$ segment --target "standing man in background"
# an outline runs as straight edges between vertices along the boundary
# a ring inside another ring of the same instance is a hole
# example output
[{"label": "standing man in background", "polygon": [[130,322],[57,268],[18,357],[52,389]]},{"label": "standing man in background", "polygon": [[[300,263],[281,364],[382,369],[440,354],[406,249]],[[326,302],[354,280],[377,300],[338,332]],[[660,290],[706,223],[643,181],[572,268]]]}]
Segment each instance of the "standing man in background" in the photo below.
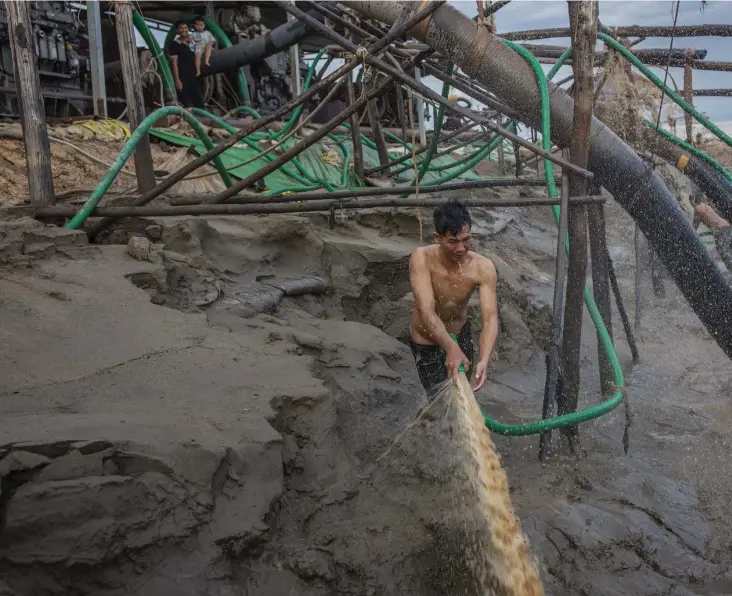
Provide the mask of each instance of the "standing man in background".
[{"label": "standing man in background", "polygon": [[204,106],[203,97],[196,71],[196,44],[190,34],[187,23],[181,21],[176,24],[176,28],[178,35],[169,45],[168,52],[171,57],[172,68],[179,101],[184,108],[196,107],[203,110]]}]

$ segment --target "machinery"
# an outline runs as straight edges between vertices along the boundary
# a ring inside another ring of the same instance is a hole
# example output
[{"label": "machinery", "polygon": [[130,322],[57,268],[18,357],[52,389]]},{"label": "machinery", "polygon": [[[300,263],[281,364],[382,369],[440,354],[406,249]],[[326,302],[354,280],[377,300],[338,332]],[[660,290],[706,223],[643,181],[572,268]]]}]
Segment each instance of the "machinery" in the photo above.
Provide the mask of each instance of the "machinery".
[{"label": "machinery", "polygon": [[[73,7],[73,3],[64,1],[31,1],[32,35],[36,53],[47,116],[70,116],[84,113],[90,105],[91,78],[88,54],[88,40],[83,22],[79,20],[79,10]],[[17,102],[14,95],[15,82],[7,15],[0,1],[0,113],[11,116],[18,116]]]}]

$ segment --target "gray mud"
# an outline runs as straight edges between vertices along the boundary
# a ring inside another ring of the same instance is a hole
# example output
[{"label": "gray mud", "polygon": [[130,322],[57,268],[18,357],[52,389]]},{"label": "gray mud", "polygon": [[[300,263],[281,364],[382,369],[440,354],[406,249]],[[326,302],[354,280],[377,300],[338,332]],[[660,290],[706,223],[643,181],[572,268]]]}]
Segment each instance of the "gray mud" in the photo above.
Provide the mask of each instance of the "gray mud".
[{"label": "gray mud", "polygon": [[[397,210],[390,213],[338,213],[336,229],[328,229],[326,218],[290,216],[166,220],[117,230],[115,237],[146,233],[154,243],[149,262],[132,260],[121,246],[87,247],[79,234],[62,234],[26,221],[3,223],[0,284],[3,375],[0,390],[0,594],[281,596],[473,594],[471,572],[461,554],[465,538],[464,519],[455,504],[455,450],[444,411],[426,414],[385,457],[381,457],[426,404],[403,337],[411,306],[405,257],[429,231],[427,211]],[[622,454],[623,413],[619,410],[581,428],[588,458],[579,462],[554,438],[557,447],[548,463],[537,463],[537,438],[493,437],[508,473],[514,503],[539,564],[548,595],[720,595],[732,593],[728,498],[732,371],[727,360],[668,281],[668,297],[648,304],[639,341],[643,363],[626,375],[635,414],[629,455]],[[490,385],[477,397],[494,417],[507,423],[535,419],[540,409],[556,240],[550,216],[537,210],[475,210],[478,249],[495,259],[499,273],[500,337]],[[628,308],[632,309],[631,220],[610,204],[610,238]],[[594,333],[588,319],[583,350],[583,405],[598,402]],[[617,329],[615,343],[628,370],[630,357]]]}]

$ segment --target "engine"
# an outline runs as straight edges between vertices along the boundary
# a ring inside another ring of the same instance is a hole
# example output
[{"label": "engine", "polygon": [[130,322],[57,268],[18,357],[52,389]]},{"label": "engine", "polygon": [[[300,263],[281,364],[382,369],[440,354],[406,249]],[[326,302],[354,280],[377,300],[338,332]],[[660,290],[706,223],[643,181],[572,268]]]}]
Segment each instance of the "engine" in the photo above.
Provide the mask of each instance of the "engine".
[{"label": "engine", "polygon": [[[84,23],[80,21],[78,9],[74,8],[72,2],[58,1],[31,1],[32,36],[38,61],[39,74],[48,116],[65,116],[83,114],[89,104],[88,97],[91,91],[91,78],[88,54],[88,38],[85,33]],[[14,72],[7,15],[2,2],[0,2],[0,110],[7,115],[18,116],[17,102],[14,93]]]}]

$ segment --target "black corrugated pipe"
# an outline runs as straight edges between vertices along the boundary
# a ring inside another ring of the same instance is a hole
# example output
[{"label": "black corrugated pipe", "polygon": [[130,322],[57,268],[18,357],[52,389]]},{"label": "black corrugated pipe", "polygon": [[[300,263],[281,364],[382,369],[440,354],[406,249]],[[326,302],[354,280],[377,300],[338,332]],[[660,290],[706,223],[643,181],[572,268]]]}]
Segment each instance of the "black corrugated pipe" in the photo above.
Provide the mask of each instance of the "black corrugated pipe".
[{"label": "black corrugated pipe", "polygon": [[720,172],[703,159],[697,157],[681,147],[664,138],[651,128],[643,128],[643,147],[662,158],[683,171],[706,195],[717,212],[727,220],[732,222],[732,183]]},{"label": "black corrugated pipe", "polygon": [[[300,42],[311,32],[308,26],[300,20],[294,20],[277,27],[265,35],[240,43],[228,48],[212,53],[210,61],[210,66],[203,71],[202,76],[209,76],[257,62],[277,53],[285,50],[291,46]],[[324,17],[319,11],[309,11],[308,15],[324,23]],[[332,9],[336,6],[337,2],[324,2],[325,6]]]},{"label": "black corrugated pipe", "polygon": [[[649,168],[637,154],[597,118],[592,118],[589,165],[599,181],[636,221],[674,278],[677,285],[691,306],[725,353],[732,358],[732,290],[726,281],[658,175]],[[476,79],[501,100],[517,111],[525,123],[538,129],[540,125],[540,102],[535,75],[527,63],[483,27],[477,27],[475,23],[451,5],[446,4],[435,11],[426,27],[419,25],[413,28],[411,33],[460,67],[467,74]],[[559,147],[568,147],[573,131],[573,100],[564,90],[549,83],[552,139]],[[392,2],[348,0],[342,3],[369,17],[391,24],[403,11],[405,1]],[[413,12],[421,5],[415,2]]]}]

